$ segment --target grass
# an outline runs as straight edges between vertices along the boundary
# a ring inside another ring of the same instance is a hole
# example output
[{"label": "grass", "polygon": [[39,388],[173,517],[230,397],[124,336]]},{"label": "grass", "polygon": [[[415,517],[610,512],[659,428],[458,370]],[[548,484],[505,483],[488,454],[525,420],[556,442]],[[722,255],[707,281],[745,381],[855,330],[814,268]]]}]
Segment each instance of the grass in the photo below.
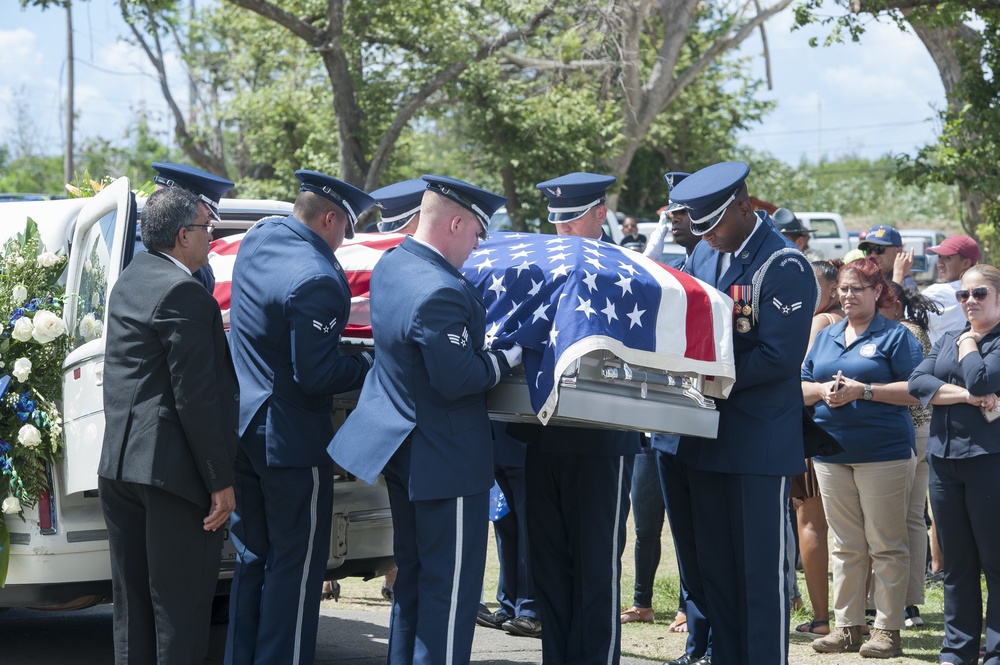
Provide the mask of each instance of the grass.
[{"label": "grass", "polygon": [[[653,606],[656,614],[654,624],[631,623],[622,627],[622,654],[660,662],[682,655],[686,634],[667,632],[677,607],[678,585],[677,567],[668,527],[665,523],[662,536],[662,554],[654,586]],[[926,588],[925,604],[920,607],[925,626],[918,629],[904,629],[901,634],[905,656],[888,661],[899,665],[916,665],[920,663],[937,663],[943,636],[942,615],[943,608],[942,587],[937,585]],[[368,581],[353,578],[341,581],[342,591],[340,602],[326,601],[322,605],[329,609],[343,608],[387,612],[390,605],[380,596],[381,578]],[[858,654],[819,654],[812,650],[810,638],[793,634],[790,641],[789,658],[790,665],[840,665],[879,662],[861,658]],[[627,609],[631,604],[634,585],[633,526],[630,518],[628,528],[629,537],[622,563],[622,610]],[[484,599],[492,610],[498,608],[495,600],[498,566],[491,530],[484,584]],[[792,628],[811,619],[812,613],[808,600],[804,577],[798,572],[798,585],[806,604],[804,609],[791,613],[790,624]]]}]

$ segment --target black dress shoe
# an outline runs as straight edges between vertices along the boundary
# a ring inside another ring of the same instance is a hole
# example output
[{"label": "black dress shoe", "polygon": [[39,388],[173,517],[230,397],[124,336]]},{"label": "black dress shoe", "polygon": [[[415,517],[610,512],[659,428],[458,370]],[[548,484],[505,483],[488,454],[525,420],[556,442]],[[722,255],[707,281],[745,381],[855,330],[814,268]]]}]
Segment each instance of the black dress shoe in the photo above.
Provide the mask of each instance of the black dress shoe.
[{"label": "black dress shoe", "polygon": [[524,616],[518,616],[503,623],[502,628],[510,634],[528,637],[540,638],[542,633],[542,626],[540,621],[532,617]]},{"label": "black dress shoe", "polygon": [[711,665],[711,656],[707,655],[700,657],[696,657],[689,653],[686,653],[679,658],[674,660],[667,661],[662,665]]},{"label": "black dress shoe", "polygon": [[493,612],[489,612],[485,606],[481,606],[480,610],[477,613],[476,622],[478,625],[490,628],[503,629],[503,624],[512,618],[501,610]]}]

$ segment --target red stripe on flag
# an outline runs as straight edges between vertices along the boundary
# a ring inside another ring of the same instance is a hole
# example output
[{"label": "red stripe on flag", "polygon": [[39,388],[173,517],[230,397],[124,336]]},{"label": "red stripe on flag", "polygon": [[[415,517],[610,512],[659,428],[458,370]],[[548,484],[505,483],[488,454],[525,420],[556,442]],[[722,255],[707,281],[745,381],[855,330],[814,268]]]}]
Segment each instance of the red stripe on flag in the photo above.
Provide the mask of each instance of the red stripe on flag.
[{"label": "red stripe on flag", "polygon": [[[685,291],[687,302],[687,312],[685,318],[686,350],[685,357],[696,360],[712,362],[717,361],[715,345],[714,323],[711,303],[702,283],[691,276],[676,269],[664,266],[674,276]],[[706,321],[708,326],[706,331]]]}]

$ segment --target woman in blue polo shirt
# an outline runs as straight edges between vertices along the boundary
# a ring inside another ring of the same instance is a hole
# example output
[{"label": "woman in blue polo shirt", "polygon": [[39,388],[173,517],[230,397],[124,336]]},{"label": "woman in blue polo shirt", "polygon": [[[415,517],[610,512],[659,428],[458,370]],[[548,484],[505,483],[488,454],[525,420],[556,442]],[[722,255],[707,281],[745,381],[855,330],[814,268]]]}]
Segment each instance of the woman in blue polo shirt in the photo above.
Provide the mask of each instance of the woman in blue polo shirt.
[{"label": "woman in blue polo shirt", "polygon": [[[837,629],[812,643],[817,652],[860,652],[867,657],[890,658],[902,655],[900,636],[908,574],[907,505],[915,467],[914,430],[907,406],[916,402],[907,392],[906,381],[923,356],[919,343],[905,327],[880,315],[878,309],[894,299],[876,260],[867,258],[845,265],[840,271],[837,290],[847,318],[820,331],[803,365],[802,386],[805,404],[815,406],[815,421],[836,438],[845,450],[839,455],[815,458],[815,469],[833,543],[833,600]],[[869,560],[873,574],[872,584],[876,615],[871,638],[862,645]]]},{"label": "woman in blue polo shirt", "polygon": [[955,293],[970,324],[962,331],[945,333],[910,378],[909,389],[925,405],[934,405],[927,451],[930,468],[930,496],[940,543],[947,563],[944,580],[944,613],[945,635],[939,659],[942,664],[964,665],[978,662],[983,619],[980,574],[985,574],[987,593],[984,664],[1000,663],[1000,509],[1000,419],[988,420],[985,413],[997,406],[997,393],[1000,389],[1000,272],[993,266],[975,265],[963,274],[961,288]]}]

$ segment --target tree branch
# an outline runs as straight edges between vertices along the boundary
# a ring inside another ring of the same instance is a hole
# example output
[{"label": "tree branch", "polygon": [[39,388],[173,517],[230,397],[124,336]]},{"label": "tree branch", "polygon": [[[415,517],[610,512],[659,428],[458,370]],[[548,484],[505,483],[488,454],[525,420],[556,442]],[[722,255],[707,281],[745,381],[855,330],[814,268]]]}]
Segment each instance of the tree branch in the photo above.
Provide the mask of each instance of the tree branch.
[{"label": "tree branch", "polygon": [[254,12],[282,26],[314,47],[318,47],[324,44],[324,32],[312,27],[311,22],[317,17],[307,17],[309,21],[301,19],[270,2],[266,0],[227,0],[232,4]]}]

